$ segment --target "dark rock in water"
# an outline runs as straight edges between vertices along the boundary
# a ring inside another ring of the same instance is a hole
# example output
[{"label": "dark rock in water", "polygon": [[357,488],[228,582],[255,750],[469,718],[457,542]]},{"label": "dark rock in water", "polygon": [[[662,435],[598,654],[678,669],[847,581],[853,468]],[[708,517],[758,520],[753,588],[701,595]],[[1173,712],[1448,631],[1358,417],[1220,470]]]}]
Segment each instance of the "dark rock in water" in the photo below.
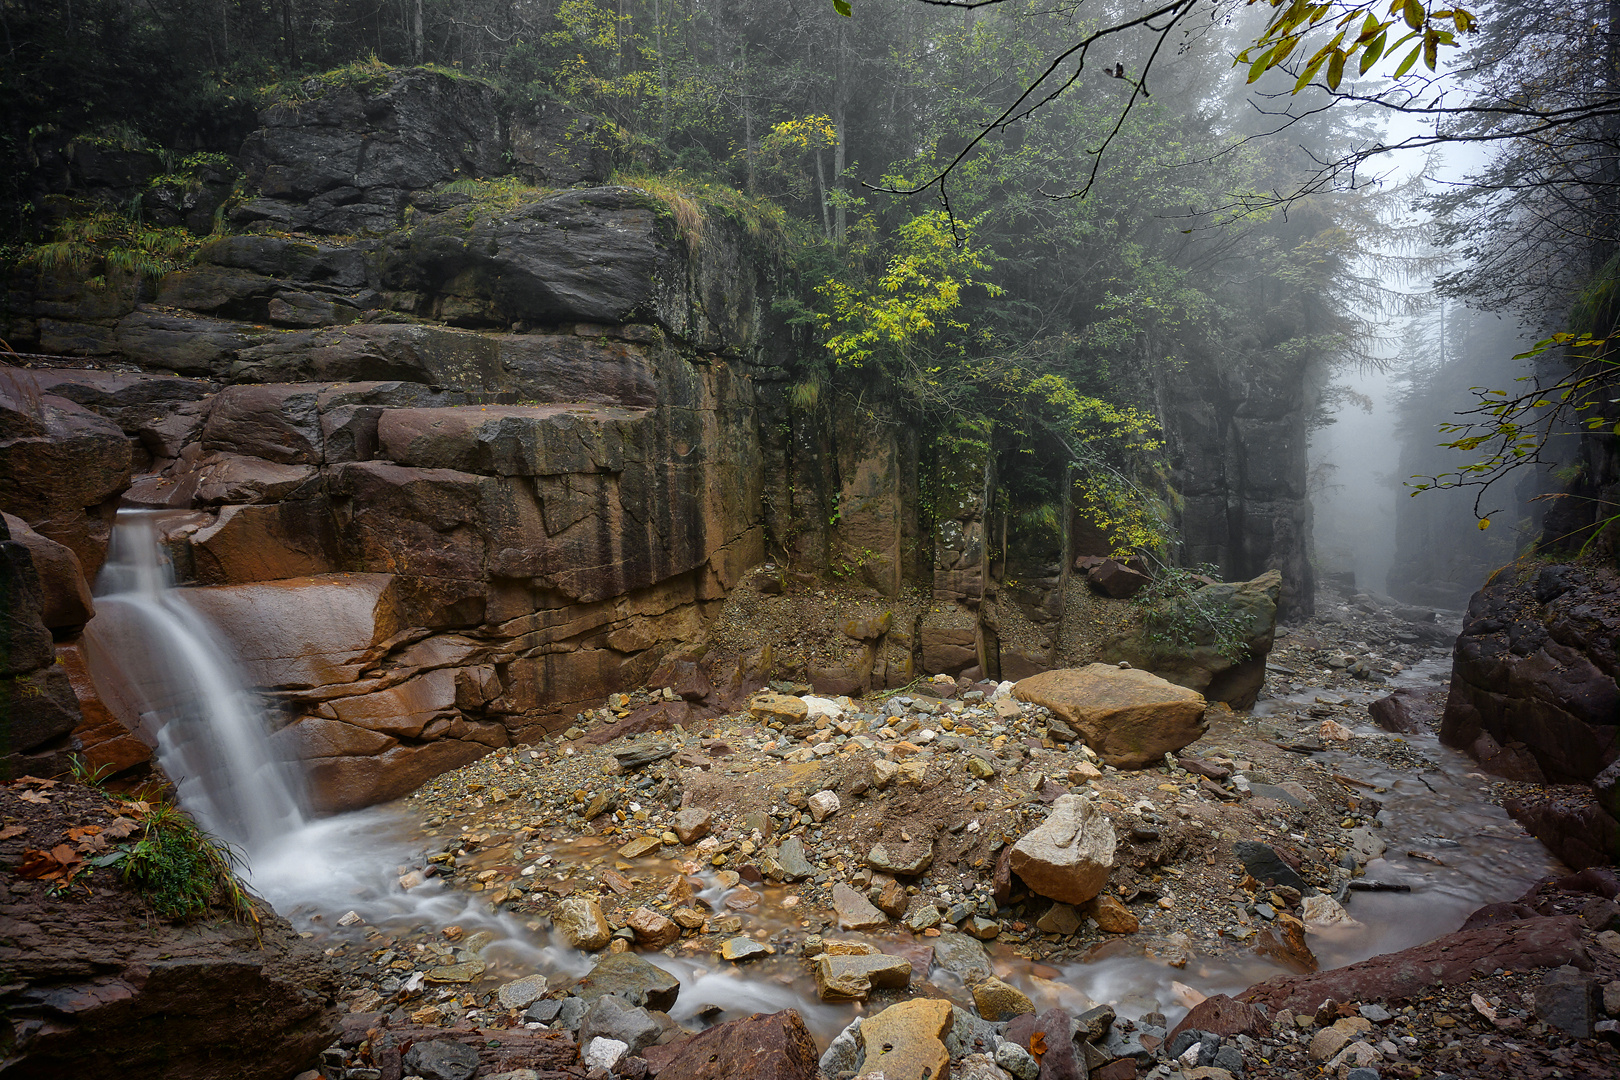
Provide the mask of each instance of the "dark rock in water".
[{"label": "dark rock in water", "polygon": [[405,1072],[420,1076],[425,1080],[470,1080],[480,1064],[479,1054],[474,1050],[450,1039],[415,1042],[402,1058]]},{"label": "dark rock in water", "polygon": [[816,1080],[819,1061],[814,1041],[797,1012],[790,1009],[770,1014],[760,1014],[712,1027],[686,1040],[648,1048],[644,1055],[662,1080]]},{"label": "dark rock in water", "polygon": [[1371,702],[1368,707],[1373,721],[1384,730],[1399,733],[1420,733],[1426,730],[1425,718],[1432,712],[1436,716],[1444,706],[1437,691],[1403,687],[1384,697]]},{"label": "dark rock in water", "polygon": [[1046,1051],[1041,1057],[1040,1080],[1086,1080],[1086,1070],[1072,1036],[1073,1027],[1070,1015],[1062,1008],[1054,1008],[1039,1015],[1034,1026],[1034,1034],[1042,1035]]},{"label": "dark rock in water", "polygon": [[613,994],[633,1004],[665,1012],[674,1004],[679,992],[680,984],[678,979],[633,953],[619,953],[604,958],[586,975],[575,991],[580,999],[593,1004],[604,995]]},{"label": "dark rock in water", "polygon": [[1303,878],[1268,845],[1254,841],[1239,841],[1233,845],[1233,850],[1251,876],[1263,883],[1293,887],[1303,892],[1310,888]]},{"label": "dark rock in water", "polygon": [[1265,1013],[1253,1005],[1242,1002],[1224,994],[1218,994],[1207,998],[1194,1007],[1170,1034],[1172,1041],[1181,1033],[1191,1030],[1213,1033],[1228,1038],[1243,1034],[1253,1038],[1264,1038],[1271,1034],[1271,1024]]},{"label": "dark rock in water", "polygon": [[1270,1010],[1310,1011],[1329,997],[1338,1001],[1387,1002],[1414,998],[1436,985],[1463,985],[1471,976],[1488,974],[1499,968],[1517,971],[1573,965],[1587,970],[1592,963],[1583,946],[1581,921],[1573,915],[1520,920],[1446,935],[1425,944],[1344,967],[1302,976],[1280,976],[1255,985],[1238,997],[1241,1002],[1266,1006]]},{"label": "dark rock in water", "polygon": [[1519,902],[1505,902],[1485,905],[1471,913],[1460,928],[1462,932],[1507,922],[1538,917],[1539,913],[1533,908]]}]

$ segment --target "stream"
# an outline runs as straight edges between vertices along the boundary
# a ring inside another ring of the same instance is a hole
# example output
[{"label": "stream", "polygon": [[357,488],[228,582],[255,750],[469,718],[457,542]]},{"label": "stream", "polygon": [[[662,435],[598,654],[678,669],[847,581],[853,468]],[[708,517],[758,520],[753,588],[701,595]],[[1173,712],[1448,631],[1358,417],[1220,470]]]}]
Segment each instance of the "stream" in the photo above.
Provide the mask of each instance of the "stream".
[{"label": "stream", "polygon": [[[88,634],[95,662],[142,698],[143,721],[154,726],[165,771],[176,781],[182,802],[203,826],[241,849],[250,886],[323,948],[369,951],[386,938],[400,955],[395,988],[438,993],[416,968],[472,958],[482,961],[484,987],[538,973],[558,988],[587,973],[594,960],[551,937],[542,924],[492,910],[478,894],[457,891],[432,876],[406,890],[399,881],[444,846],[445,836],[427,833],[411,800],[319,820],[304,820],[301,781],[272,751],[264,724],[209,627],[183,603],[184,590],[170,588],[148,519],[129,513],[120,516],[112,557],[98,584],[98,614]],[[1312,934],[1311,943],[1325,969],[1404,948],[1455,930],[1471,910],[1517,896],[1534,880],[1559,868],[1542,847],[1489,801],[1489,783],[1466,758],[1440,746],[1433,735],[1392,736],[1363,721],[1355,732],[1366,739],[1400,739],[1437,766],[1425,772],[1395,769],[1345,748],[1317,755],[1338,775],[1378,793],[1385,855],[1366,864],[1366,878],[1410,886],[1411,892],[1354,892],[1345,903],[1354,922]],[[1192,956],[1182,968],[1145,955],[1142,944],[1124,937],[1094,947],[1083,962],[1041,963],[990,943],[994,971],[1042,1007],[1110,1004],[1125,1018],[1163,1011],[1172,1024],[1187,1010],[1187,987],[1200,994],[1233,993],[1285,970],[1259,956]],[[783,953],[740,967],[707,955],[643,954],[682,981],[671,1017],[690,1026],[720,1022],[764,1010],[797,1008],[822,1047],[864,1006],[822,1004],[800,958]],[[765,885],[759,907],[743,914],[743,933],[764,939],[800,925],[787,888]],[[615,839],[553,838],[536,862],[568,867],[614,858]],[[1321,691],[1308,686],[1260,702],[1250,722],[1259,724],[1283,707],[1309,705]],[[1437,655],[1396,675],[1395,686],[1444,680],[1450,659]],[[920,940],[901,930],[892,935],[837,934],[871,941],[890,953],[916,954]],[[636,869],[666,878],[695,868],[674,860],[643,856]],[[968,996],[954,975],[937,968],[928,976],[941,991],[960,1002]],[[723,912],[726,889],[708,870],[699,899]],[[1387,685],[1332,696],[1363,704],[1390,691]],[[442,945],[441,930],[460,927],[460,947]]]}]

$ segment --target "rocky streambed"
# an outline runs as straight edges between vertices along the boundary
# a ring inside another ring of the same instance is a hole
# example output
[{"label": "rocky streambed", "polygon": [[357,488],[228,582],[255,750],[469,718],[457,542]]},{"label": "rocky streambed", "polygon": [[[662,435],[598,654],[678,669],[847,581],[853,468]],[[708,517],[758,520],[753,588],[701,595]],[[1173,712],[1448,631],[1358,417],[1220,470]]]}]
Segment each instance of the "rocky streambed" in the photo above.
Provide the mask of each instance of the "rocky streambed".
[{"label": "rocky streambed", "polygon": [[[1293,628],[1273,654],[1268,696],[1251,715],[1213,708],[1201,739],[1145,768],[1119,769],[1087,748],[1060,717],[995,685],[939,680],[864,700],[818,698],[787,683],[756,696],[747,712],[664,730],[641,730],[666,689],[615,696],[554,741],[510,748],[438,778],[392,808],[325,822],[254,879],[339,968],[348,1015],[342,1040],[322,1059],[325,1076],[683,1076],[1098,1077],[1342,1076],[1605,1075],[1617,1069],[1611,1012],[1620,1012],[1620,915],[1615,878],[1597,870],[1570,878],[1497,806],[1504,789],[1433,739],[1444,657],[1381,611],[1328,606],[1329,617]],[[1042,836],[1077,856],[1012,872],[1018,852]],[[1406,733],[1378,729],[1367,708],[1397,688]],[[1102,888],[1062,894],[1089,874]]]}]

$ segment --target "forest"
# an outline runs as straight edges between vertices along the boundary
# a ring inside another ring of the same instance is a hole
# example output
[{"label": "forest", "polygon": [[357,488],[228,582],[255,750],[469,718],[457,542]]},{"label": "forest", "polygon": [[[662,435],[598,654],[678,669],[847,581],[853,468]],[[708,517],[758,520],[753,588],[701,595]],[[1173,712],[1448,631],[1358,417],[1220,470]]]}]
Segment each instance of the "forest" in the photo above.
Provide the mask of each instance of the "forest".
[{"label": "forest", "polygon": [[[617,174],[700,197],[769,229],[794,282],[775,302],[806,348],[790,389],[796,407],[829,409],[833,401],[881,402],[914,424],[994,447],[1015,515],[1049,543],[1072,494],[1118,550],[1165,551],[1169,562],[1200,561],[1176,545],[1183,449],[1163,423],[1167,385],[1211,358],[1307,373],[1313,423],[1325,423],[1343,392],[1335,373],[1366,364],[1408,364],[1418,441],[1456,443],[1418,462],[1429,486],[1472,488],[1538,460],[1551,436],[1613,423],[1601,394],[1614,315],[1616,138],[1613,82],[1620,32],[1610,8],[1504,3],[1477,14],[1411,2],[1380,5],[1039,3],[814,2],[342,0],[5,0],[2,139],[17,164],[4,194],[11,260],[115,259],[157,273],[184,259],[202,228],[156,228],[140,204],[97,209],[52,195],[37,175],[42,150],[72,142],[158,152],[166,166],[147,189],[195,187],[207,170],[224,170],[261,109],[344,85],[380,85],[392,69],[416,65],[495,87],[508,110],[561,100],[610,121]],[[1438,366],[1420,331],[1391,331],[1444,299],[1546,338],[1532,388],[1522,393],[1504,356],[1482,358],[1511,406],[1455,417],[1470,402],[1424,398]],[[1427,183],[1401,162],[1464,144],[1480,163],[1461,180]],[[1589,462],[1566,538],[1600,521],[1607,465]],[[1507,501],[1521,532],[1534,531],[1531,511],[1520,496]]]}]

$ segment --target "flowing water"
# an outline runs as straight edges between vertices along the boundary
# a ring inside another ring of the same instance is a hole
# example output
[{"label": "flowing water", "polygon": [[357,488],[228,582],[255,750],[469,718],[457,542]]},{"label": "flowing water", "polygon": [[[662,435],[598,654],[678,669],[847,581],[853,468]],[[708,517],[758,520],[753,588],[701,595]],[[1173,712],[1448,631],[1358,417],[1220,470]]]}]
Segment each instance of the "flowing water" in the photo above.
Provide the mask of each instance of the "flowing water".
[{"label": "flowing water", "polygon": [[181,599],[182,591],[174,589],[172,567],[159,550],[154,513],[124,511],[117,520],[107,561],[96,583],[96,615],[85,632],[86,654],[100,681],[110,683],[156,743],[159,760],[176,787],[183,806],[207,831],[240,849],[252,852],[304,826],[305,786],[297,763],[280,760],[272,750],[262,708],[246,690],[220,635]]},{"label": "flowing water", "polygon": [[[407,891],[399,880],[444,841],[426,836],[407,802],[309,822],[297,769],[273,753],[266,716],[238,678],[218,633],[187,606],[161,554],[150,515],[126,513],[119,517],[110,560],[98,582],[97,615],[85,634],[97,675],[134,701],[185,807],[204,827],[241,848],[252,889],[328,948],[386,938],[420,950],[450,923],[486,941],[478,955],[495,981],[541,972],[563,983],[588,971],[593,961],[530,924],[430,878]],[[1422,735],[1402,737],[1437,767],[1420,772],[1394,769],[1344,750],[1319,755],[1339,774],[1382,791],[1385,857],[1367,864],[1369,878],[1411,885],[1411,893],[1353,893],[1347,905],[1356,922],[1312,937],[1324,969],[1407,947],[1454,930],[1474,907],[1519,895],[1530,881],[1559,868],[1546,851],[1488,800],[1488,782],[1466,759]],[[1258,957],[1193,957],[1181,968],[1144,954],[1143,942],[1121,938],[1092,951],[1085,962],[1044,964],[992,947],[995,972],[1044,1007],[1105,1001],[1130,1018],[1157,1009],[1178,1020],[1186,985],[1204,994],[1232,993],[1282,970]],[[798,959],[782,955],[739,968],[718,959],[651,954],[647,958],[680,978],[683,987],[671,1015],[688,1023],[715,1023],[762,1009],[797,1008],[823,1045],[861,1008],[821,1004]],[[759,910],[750,913],[744,930],[763,937],[797,923],[785,904],[787,890],[766,886]],[[603,840],[585,838],[556,843],[548,852],[554,862],[566,867],[610,853]],[[1444,677],[1450,663],[1437,658],[1403,673],[1396,682],[1412,684]],[[1256,715],[1313,701],[1318,690],[1308,689],[1263,703]],[[908,934],[869,939],[896,954],[917,949]],[[937,968],[930,978],[959,1001],[966,988]],[[710,875],[702,898],[721,911],[725,892]],[[1357,731],[1368,738],[1395,738],[1366,724]],[[1388,690],[1378,687],[1349,697],[1369,701]],[[396,981],[421,988],[421,974]]]}]

